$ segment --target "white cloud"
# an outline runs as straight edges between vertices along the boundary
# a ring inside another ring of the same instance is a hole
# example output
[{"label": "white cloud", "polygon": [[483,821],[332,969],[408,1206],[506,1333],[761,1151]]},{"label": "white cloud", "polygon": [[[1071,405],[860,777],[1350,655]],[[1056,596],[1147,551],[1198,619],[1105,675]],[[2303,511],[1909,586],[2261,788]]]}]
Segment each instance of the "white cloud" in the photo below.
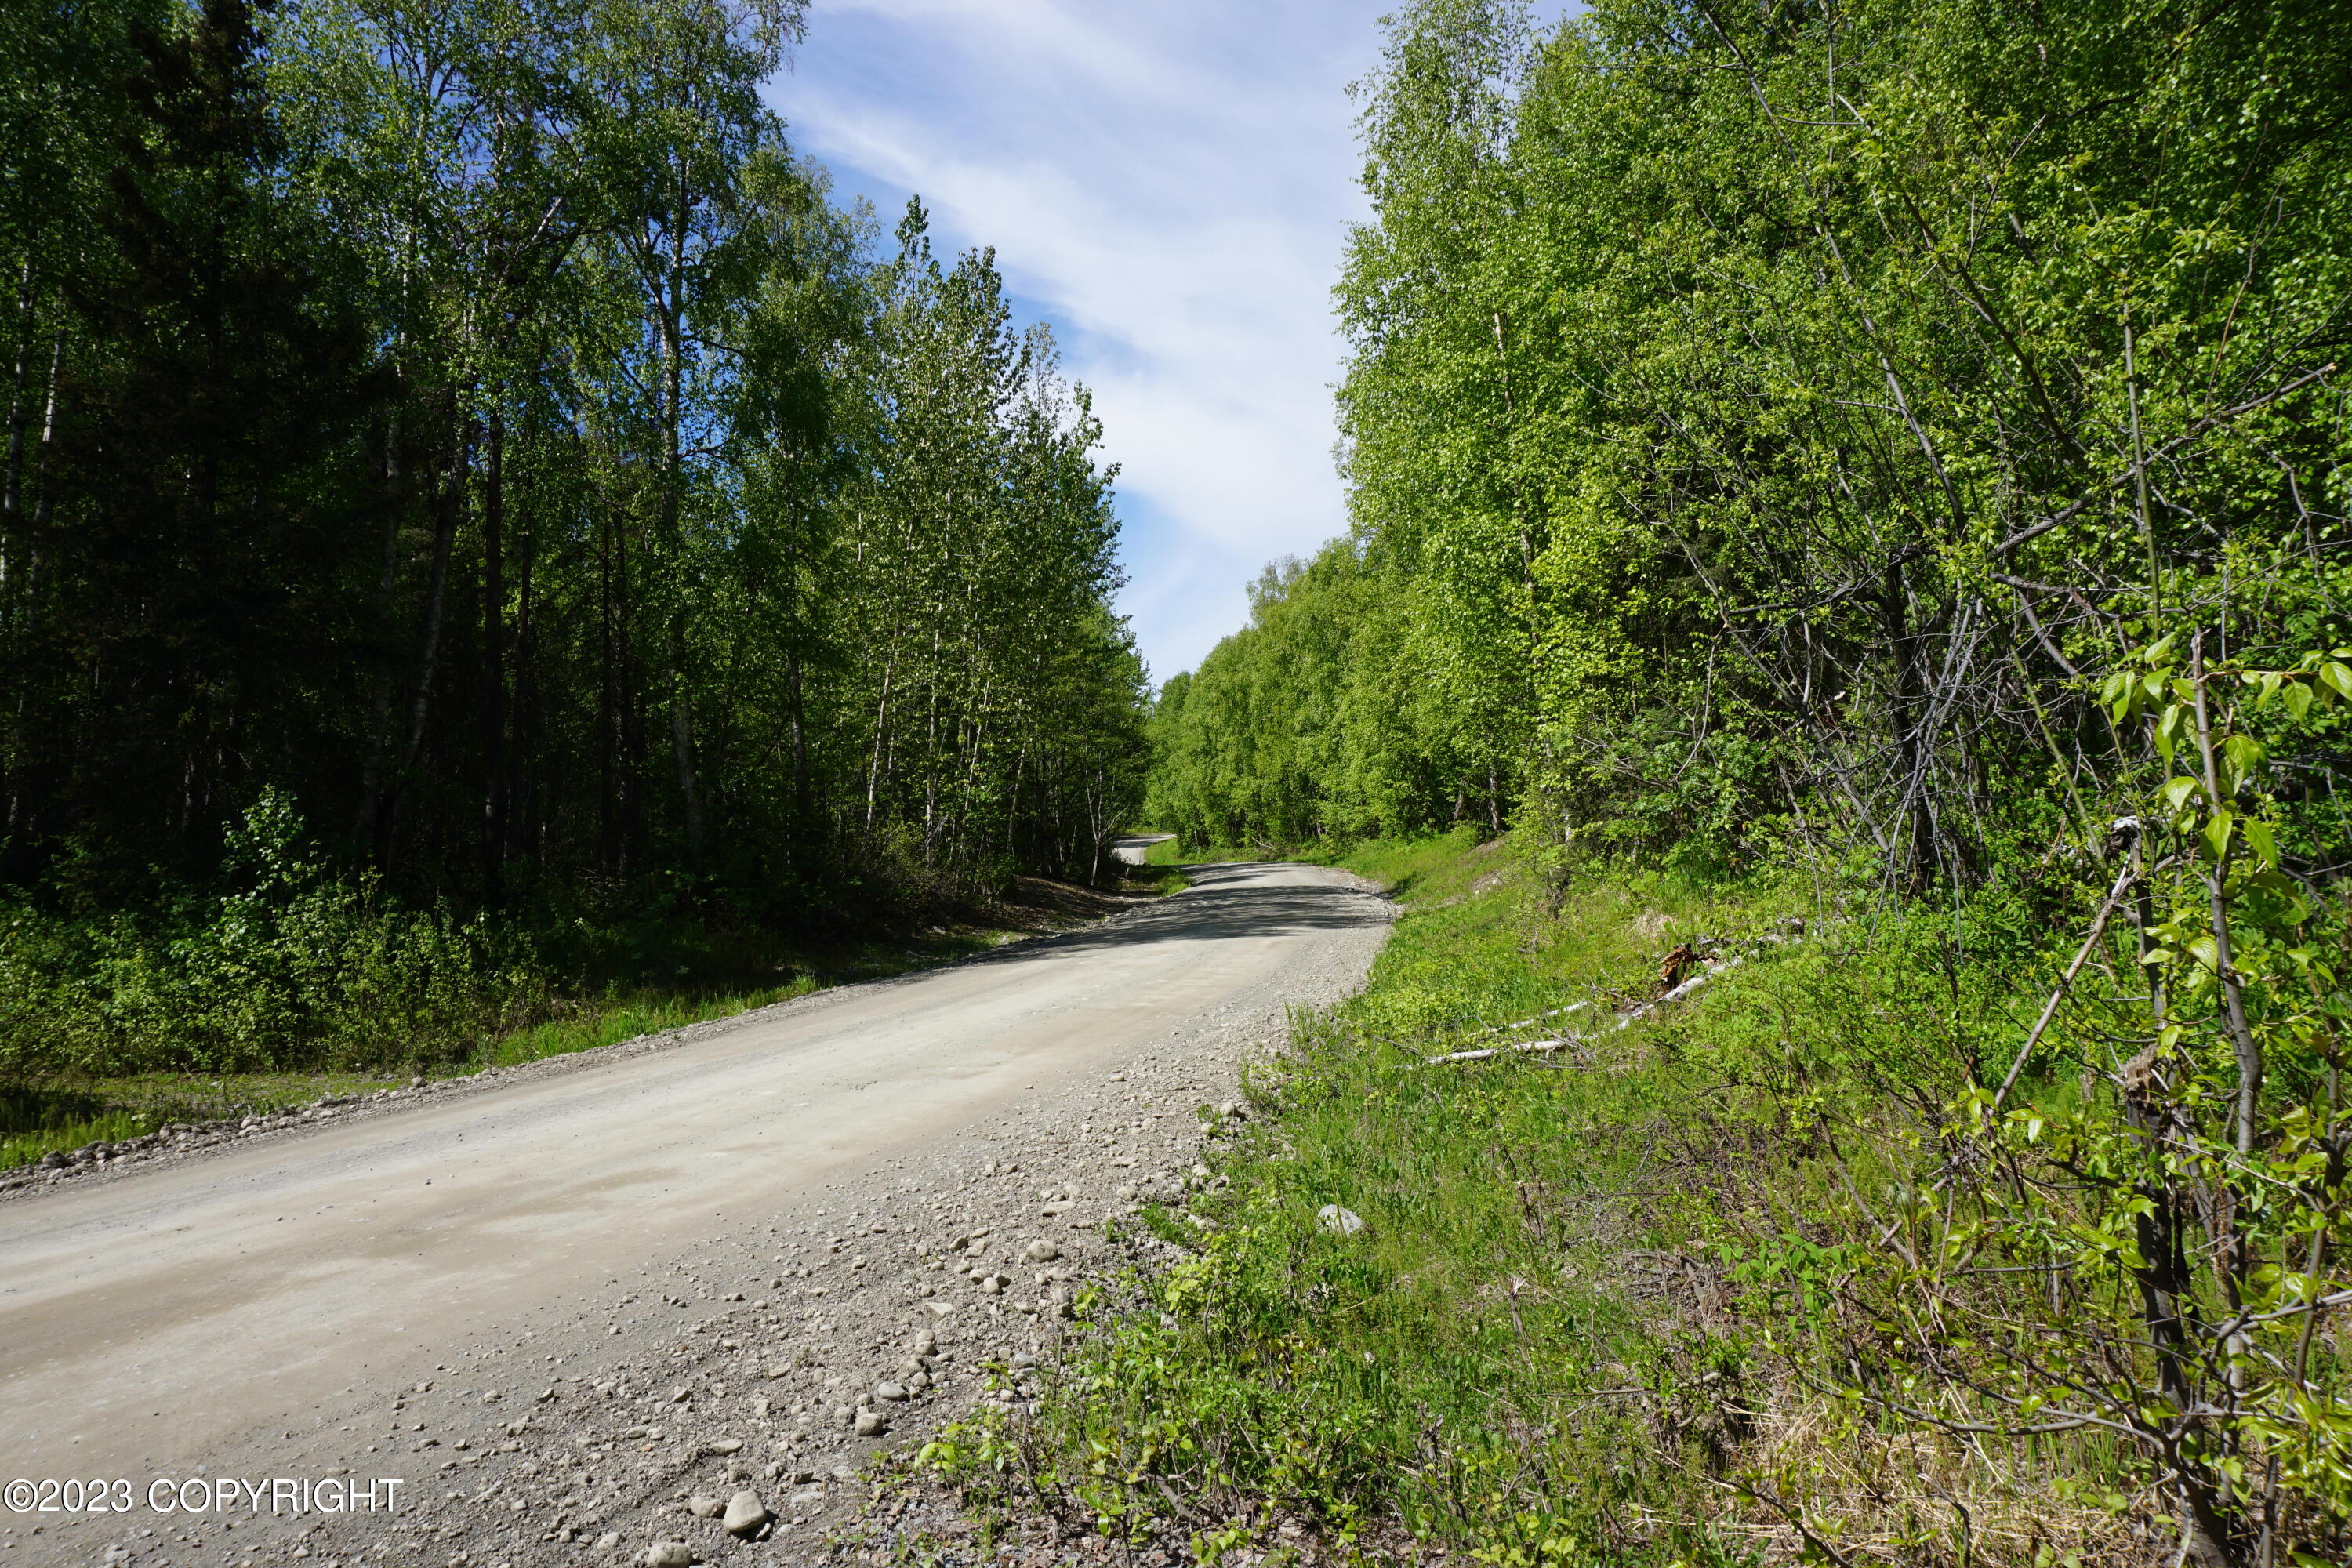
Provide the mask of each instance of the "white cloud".
[{"label": "white cloud", "polygon": [[1189,667],[1245,616],[1243,585],[1271,557],[1304,552],[1346,527],[1341,488],[1331,468],[1331,386],[1341,368],[1329,300],[1348,221],[1363,216],[1347,86],[1377,58],[1376,6],[1312,0],[1277,6],[1216,0],[1177,5],[1122,0],[819,0],[797,65],[773,89],[798,142],[890,212],[911,191],[925,199],[941,247],[993,245],[1011,289],[1059,331],[1071,373],[1095,388],[1110,459],[1119,462],[1133,582],[1123,604],[1157,675]]}]

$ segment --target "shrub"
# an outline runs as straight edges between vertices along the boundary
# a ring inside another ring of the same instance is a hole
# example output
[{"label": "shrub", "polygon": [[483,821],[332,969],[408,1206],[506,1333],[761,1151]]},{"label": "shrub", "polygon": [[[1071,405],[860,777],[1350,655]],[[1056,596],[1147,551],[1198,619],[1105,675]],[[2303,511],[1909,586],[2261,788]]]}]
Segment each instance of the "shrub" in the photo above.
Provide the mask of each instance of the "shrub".
[{"label": "shrub", "polygon": [[15,1077],[179,1070],[223,1072],[324,1067],[382,1067],[452,1058],[530,1016],[548,997],[547,973],[530,942],[485,915],[464,917],[442,904],[420,910],[391,904],[373,875],[337,875],[309,848],[291,803],[273,792],[256,803],[232,835],[219,885],[208,890],[170,889],[142,910],[80,920],[47,910],[21,889],[0,907],[0,1071]]}]

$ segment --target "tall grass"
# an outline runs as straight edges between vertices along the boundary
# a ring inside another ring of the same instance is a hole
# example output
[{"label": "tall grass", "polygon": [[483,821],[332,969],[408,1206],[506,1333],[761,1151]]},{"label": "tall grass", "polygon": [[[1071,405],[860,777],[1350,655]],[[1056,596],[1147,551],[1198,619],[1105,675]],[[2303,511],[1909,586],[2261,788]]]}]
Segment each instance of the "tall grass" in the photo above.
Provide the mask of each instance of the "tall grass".
[{"label": "tall grass", "polygon": [[[1948,965],[1948,928],[1821,924],[1811,885],[1619,873],[1556,885],[1511,847],[1467,837],[1369,847],[1348,863],[1401,890],[1409,907],[1360,997],[1297,1024],[1287,1054],[1251,1082],[1255,1118],[1222,1129],[1213,1162],[1223,1186],[1192,1200],[1209,1230],[1151,1215],[1181,1259],[1139,1277],[1098,1311],[1037,1425],[955,1436],[933,1456],[980,1489],[1003,1485],[1117,1535],[1177,1535],[1210,1556],[1286,1520],[1364,1544],[1402,1534],[1504,1563],[1726,1563],[1832,1551],[1916,1561],[2035,1561],[2035,1551],[2095,1554],[2114,1543],[2114,1466],[2091,1444],[1999,1466],[1948,1443],[1895,1436],[1807,1382],[1836,1282],[1859,1236],[1837,1201],[1840,1183],[1901,1181],[1915,1150],[1903,1096],[1933,1099],[1951,1087],[1953,1038],[1998,1026],[2009,995],[2003,917],[1966,930],[1980,958]],[[1618,1029],[1618,1009],[1662,989],[1661,966],[1685,947],[1743,958],[1684,1005]],[[1572,1030],[1591,1037],[1579,1047],[1432,1065],[1449,1051],[1558,1039]],[[1336,1205],[1365,1222],[1347,1235],[1319,1217]],[[1954,1500],[1969,1518],[1967,1548],[1956,1547]]]}]

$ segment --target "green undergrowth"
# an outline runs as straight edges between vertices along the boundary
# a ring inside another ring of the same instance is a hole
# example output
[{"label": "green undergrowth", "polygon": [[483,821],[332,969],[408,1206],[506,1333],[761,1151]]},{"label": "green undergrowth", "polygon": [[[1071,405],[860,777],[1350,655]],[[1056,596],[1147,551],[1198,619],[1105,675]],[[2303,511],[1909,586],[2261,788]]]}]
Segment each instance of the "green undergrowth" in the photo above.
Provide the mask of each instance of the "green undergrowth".
[{"label": "green undergrowth", "polygon": [[1170,837],[1150,846],[1145,850],[1145,866],[1174,867],[1182,865],[1187,858],[1181,840],[1176,837]]},{"label": "green undergrowth", "polygon": [[817,977],[803,976],[784,985],[754,992],[710,995],[644,993],[566,1005],[562,1016],[493,1037],[464,1057],[400,1070],[166,1072],[108,1075],[61,1075],[43,1080],[0,1083],[0,1171],[29,1163],[54,1151],[142,1136],[167,1123],[201,1121],[268,1113],[332,1096],[362,1094],[426,1078],[456,1077],[586,1050],[742,1012],[824,988]]},{"label": "green undergrowth", "polygon": [[[908,934],[794,937],[676,917],[571,927],[555,956],[511,968],[494,994],[467,970],[469,987],[442,986],[462,1001],[419,1025],[416,1012],[371,1006],[384,991],[431,992],[435,973],[414,953],[375,937],[397,920],[437,934],[454,924],[436,915],[373,919],[338,886],[317,879],[279,900],[195,911],[188,939],[118,945],[136,956],[137,988],[110,973],[93,984],[90,964],[48,966],[80,982],[68,987],[20,961],[28,931],[54,931],[18,910],[16,949],[0,941],[0,1009],[20,1034],[79,1035],[80,1050],[0,1059],[0,1171],[37,1162],[48,1152],[142,1136],[163,1125],[262,1114],[317,1100],[563,1056],[742,1013],[839,984],[891,976],[972,956],[1081,915],[1081,910],[1008,905]],[[1127,893],[1167,893],[1184,884],[1174,868],[1138,868],[1121,883]],[[561,988],[551,976],[557,968],[604,981]],[[356,947],[369,963],[317,962],[322,946],[339,959]],[[165,1058],[141,1071],[142,1055]]]},{"label": "green undergrowth", "polygon": [[[1918,1147],[1906,1107],[1958,1091],[1948,1066],[2015,1023],[2011,985],[2037,963],[2019,911],[1998,903],[1940,922],[1876,923],[1817,907],[1813,884],[1590,871],[1560,882],[1507,841],[1478,843],[1468,834],[1359,847],[1341,862],[1390,886],[1408,906],[1360,996],[1296,1022],[1289,1054],[1249,1084],[1254,1112],[1212,1138],[1213,1182],[1147,1224],[1181,1254],[1102,1299],[1038,1421],[950,1433],[931,1458],[994,1507],[1044,1506],[1115,1537],[1175,1539],[1203,1559],[1290,1527],[1368,1550],[1441,1543],[1490,1563],[1732,1563],[1817,1554],[1843,1532],[1899,1562],[2058,1561],[2096,1538],[2107,1513],[2053,1498],[2105,1497],[2097,1453],[2046,1450],[1986,1495],[1967,1491],[1965,1543],[1937,1489],[1979,1485],[1806,1382],[1832,1344],[1818,1330],[1828,1294],[1864,1237],[1843,1193],[1904,1180]],[[1692,952],[1738,959],[1683,1004],[1616,1025],[1688,971]],[[1433,1064],[1450,1053],[1563,1039],[1572,1046]],[[1362,1220],[1349,1234],[1321,1217],[1329,1205]],[[2036,1539],[2012,1558],[1989,1545]]]}]

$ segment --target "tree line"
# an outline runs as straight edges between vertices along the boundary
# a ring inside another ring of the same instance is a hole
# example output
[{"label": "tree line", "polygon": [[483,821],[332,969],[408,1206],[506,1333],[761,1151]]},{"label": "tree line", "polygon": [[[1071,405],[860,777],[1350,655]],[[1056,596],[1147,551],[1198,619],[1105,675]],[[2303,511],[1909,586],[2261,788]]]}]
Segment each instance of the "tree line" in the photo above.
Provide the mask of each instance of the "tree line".
[{"label": "tree line", "polygon": [[[1592,846],[1692,847],[1738,859],[1780,829],[1865,844],[1906,890],[1982,880],[2017,832],[2048,833],[2121,763],[2085,673],[2148,626],[2206,619],[2234,651],[2286,634],[2316,644],[2336,609],[2347,142],[2326,86],[2341,58],[2330,5],[1939,7],[1901,18],[1864,6],[1780,6],[1750,19],[1701,5],[1610,5],[1553,36],[1536,36],[1522,7],[1464,2],[1408,7],[1360,99],[1375,218],[1354,235],[1337,299],[1353,358],[1339,395],[1353,537],[1259,584],[1253,625],[1163,695],[1156,815],[1228,840],[1529,819]],[[1310,742],[1253,763],[1249,691],[1297,689]],[[2317,756],[2294,762],[2294,792],[2326,790]]]},{"label": "tree line", "polygon": [[407,887],[499,902],[520,885],[671,879],[781,901],[862,871],[976,882],[1013,867],[1087,874],[1136,768],[1139,668],[1106,602],[1118,579],[1110,484],[1086,395],[1061,377],[1049,334],[1014,330],[990,252],[939,259],[914,206],[890,238],[835,205],[761,95],[802,27],[795,0],[591,5],[113,0],[10,10],[0,261],[14,289],[0,550],[0,767],[6,872],[20,882],[63,871],[101,896],[157,867],[201,871],[264,790],[283,790],[325,842]]},{"label": "tree line", "polygon": [[[2352,340],[2352,15],[2313,3],[1603,0],[1554,29],[1503,0],[1420,0],[1402,8],[1359,100],[1372,219],[1353,234],[1337,298],[1352,359],[1339,396],[1351,535],[1261,580],[1250,625],[1159,696],[1151,815],[1202,843],[1297,843],[1471,823],[1532,840],[1559,874],[1627,856],[1710,877],[1795,874],[1824,912],[1888,942],[1878,995],[1837,1042],[1798,1040],[1823,1119],[1888,1184],[1807,1199],[1789,1246],[1835,1249],[1834,1308],[1786,1329],[1811,1379],[1883,1427],[2110,1456],[2173,1561],[2263,1564],[2342,1547],[2350,1452],[2340,1344],[2352,1116],[2341,1099],[2346,816],[2347,340]],[[1946,1022],[1899,1040],[1871,1024],[1924,964]]]}]

